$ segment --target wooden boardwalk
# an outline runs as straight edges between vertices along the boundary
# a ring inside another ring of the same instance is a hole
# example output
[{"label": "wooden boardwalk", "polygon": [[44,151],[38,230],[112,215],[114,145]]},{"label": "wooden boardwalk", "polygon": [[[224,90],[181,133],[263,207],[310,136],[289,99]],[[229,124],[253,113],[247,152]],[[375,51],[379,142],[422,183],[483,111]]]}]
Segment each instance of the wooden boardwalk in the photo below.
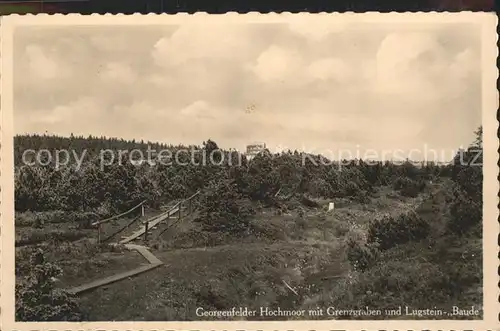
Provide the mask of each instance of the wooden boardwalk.
[{"label": "wooden boardwalk", "polygon": [[[138,238],[146,232],[146,228],[149,230],[154,228],[160,223],[177,214],[177,218],[180,220],[185,209],[189,209],[188,213],[192,212],[192,199],[196,197],[200,194],[200,190],[190,197],[178,203],[167,211],[145,221],[141,227],[131,235],[122,239],[118,242],[110,245],[123,245],[130,250],[136,250],[151,264],[143,266],[124,272],[97,280],[66,290],[68,292],[74,294],[78,294],[109,284],[119,281],[123,279],[135,276],[163,265],[163,262],[151,253],[145,246],[127,243]],[[102,224],[118,218],[142,206],[146,202],[144,201],[138,205],[126,212],[102,221],[94,222],[93,225],[97,225],[98,227]],[[188,207],[182,205],[184,203],[189,203]],[[97,231],[101,231],[99,227]]]},{"label": "wooden boardwalk", "polygon": [[[67,290],[70,293],[74,294],[78,294],[94,289],[98,287],[116,282],[126,278],[132,277],[140,274],[163,265],[163,262],[151,253],[146,247],[140,245],[130,244],[125,245],[125,247],[130,250],[135,250],[141,254],[150,264],[133,269],[125,272],[119,273],[115,275],[96,280],[89,283],[78,286]],[[111,245],[117,245],[116,243]]]},{"label": "wooden boardwalk", "polygon": [[74,294],[78,294],[109,284],[116,282],[129,277],[132,277],[150,270],[158,267],[163,264],[150,264],[144,266],[111,276],[107,277],[79,286],[67,290],[67,292]]},{"label": "wooden boardwalk", "polygon": [[[165,213],[148,220],[148,229],[151,229],[160,223],[167,219],[173,214],[177,213],[179,211],[179,207],[175,207],[177,208],[172,209]],[[146,227],[145,225],[142,225],[139,229],[131,235],[119,241],[120,244],[125,244],[136,239],[145,233]]]},{"label": "wooden boardwalk", "polygon": [[154,265],[158,264],[162,264],[164,263],[160,260],[149,251],[145,246],[132,244],[128,244],[124,246],[131,250],[135,250],[139,252],[150,264]]}]

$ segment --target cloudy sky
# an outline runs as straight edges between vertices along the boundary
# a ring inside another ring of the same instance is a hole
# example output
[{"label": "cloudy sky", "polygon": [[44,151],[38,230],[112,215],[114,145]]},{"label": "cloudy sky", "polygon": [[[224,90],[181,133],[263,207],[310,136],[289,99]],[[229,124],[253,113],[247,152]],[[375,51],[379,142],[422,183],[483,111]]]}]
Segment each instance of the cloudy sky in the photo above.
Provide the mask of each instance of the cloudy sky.
[{"label": "cloudy sky", "polygon": [[366,23],[346,24],[303,24],[295,24],[171,25],[163,26],[17,27],[14,37],[14,116],[16,133],[90,134],[176,143],[199,144],[210,137],[221,146],[242,149],[248,142],[264,141],[271,149],[286,148],[313,151],[360,150],[421,149],[452,150],[473,140],[473,131],[481,122],[480,32],[475,25],[458,24],[424,25]]}]

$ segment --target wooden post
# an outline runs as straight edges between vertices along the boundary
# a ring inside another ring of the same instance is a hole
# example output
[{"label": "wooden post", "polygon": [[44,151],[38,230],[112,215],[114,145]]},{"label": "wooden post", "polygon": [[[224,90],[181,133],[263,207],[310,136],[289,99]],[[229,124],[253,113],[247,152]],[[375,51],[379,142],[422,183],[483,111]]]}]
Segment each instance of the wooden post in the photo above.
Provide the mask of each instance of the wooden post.
[{"label": "wooden post", "polygon": [[98,230],[97,228],[98,232],[98,244],[102,243],[101,242],[101,224],[98,224]]},{"label": "wooden post", "polygon": [[191,214],[192,210],[192,200],[191,198],[188,202],[188,214]]},{"label": "wooden post", "polygon": [[141,215],[143,218],[145,214],[145,210],[144,205],[145,204],[141,205]]},{"label": "wooden post", "polygon": [[149,222],[146,222],[145,225],[144,240],[146,243],[148,239],[147,237],[148,235]]}]

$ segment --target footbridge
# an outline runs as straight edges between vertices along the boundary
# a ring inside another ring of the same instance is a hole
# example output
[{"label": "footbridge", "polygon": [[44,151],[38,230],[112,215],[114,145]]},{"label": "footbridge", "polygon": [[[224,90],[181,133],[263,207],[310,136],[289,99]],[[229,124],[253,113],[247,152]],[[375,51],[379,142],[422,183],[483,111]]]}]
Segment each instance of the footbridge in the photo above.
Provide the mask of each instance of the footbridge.
[{"label": "footbridge", "polygon": [[[92,223],[97,231],[98,244],[108,242],[112,245],[118,245],[123,246],[129,250],[133,250],[142,255],[149,264],[138,268],[100,279],[72,288],[65,290],[73,294],[78,294],[131,277],[138,275],[161,266],[164,263],[151,253],[147,246],[130,243],[142,237],[147,244],[148,237],[161,223],[178,222],[183,218],[192,214],[195,208],[195,201],[200,197],[200,190],[188,198],[167,207],[167,210],[153,217],[145,219],[145,205],[147,201],[143,201],[129,210],[118,215],[99,221]],[[102,228],[104,224],[123,219],[129,219],[140,209],[140,215],[132,218],[133,219],[104,239],[102,235]],[[129,229],[134,229],[135,225],[135,230],[128,235],[122,236],[118,241],[115,237],[125,232]]]}]

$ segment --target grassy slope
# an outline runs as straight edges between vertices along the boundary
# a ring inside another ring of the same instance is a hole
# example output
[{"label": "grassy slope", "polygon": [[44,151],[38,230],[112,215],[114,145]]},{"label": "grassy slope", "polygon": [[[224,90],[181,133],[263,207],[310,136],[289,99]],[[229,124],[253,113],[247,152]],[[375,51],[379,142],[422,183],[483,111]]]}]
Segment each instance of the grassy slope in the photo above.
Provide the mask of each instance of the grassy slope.
[{"label": "grassy slope", "polygon": [[63,288],[69,288],[80,285],[98,279],[147,264],[147,261],[138,253],[106,245],[97,246],[95,240],[82,239],[81,240],[69,242],[47,242],[40,244],[21,247],[16,248],[16,275],[21,277],[26,275],[29,271],[30,265],[29,257],[35,249],[41,248],[44,252],[47,261],[52,262],[62,269],[63,274],[59,278],[57,286]]},{"label": "grassy slope", "polygon": [[[314,301],[315,305],[333,305],[344,308],[349,308],[369,306],[373,308],[388,309],[408,306],[412,309],[431,309],[436,308],[450,312],[453,305],[467,310],[473,305],[477,308],[482,309],[482,241],[477,232],[460,238],[447,232],[445,226],[450,214],[446,202],[449,182],[446,181],[434,186],[431,194],[417,207],[417,213],[431,224],[432,230],[430,236],[424,240],[395,247],[383,253],[376,266],[364,273],[354,273],[349,281],[330,284]],[[454,316],[452,317],[437,317],[442,319],[471,318]],[[433,316],[422,316],[421,319],[433,319]],[[407,319],[404,315],[396,318]],[[474,317],[479,319],[482,315]],[[417,318],[413,315],[410,319]]]}]

